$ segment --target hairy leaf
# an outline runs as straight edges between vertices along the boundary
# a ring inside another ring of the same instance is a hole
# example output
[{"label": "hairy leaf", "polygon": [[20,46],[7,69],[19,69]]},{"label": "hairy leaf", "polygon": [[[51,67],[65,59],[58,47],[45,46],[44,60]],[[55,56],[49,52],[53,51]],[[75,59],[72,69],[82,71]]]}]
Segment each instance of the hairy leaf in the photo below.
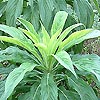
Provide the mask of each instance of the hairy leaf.
[{"label": "hairy leaf", "polygon": [[9,65],[5,67],[1,66],[0,67],[0,74],[3,74],[1,75],[5,74],[9,74],[13,69],[17,67],[16,65],[10,65],[9,67]]},{"label": "hairy leaf", "polygon": [[22,47],[24,47],[22,41],[21,43],[18,39],[5,36],[0,36],[0,40],[3,41],[11,43],[16,44]]},{"label": "hairy leaf", "polygon": [[38,35],[33,26],[31,23],[21,18],[18,18],[18,21],[24,25],[26,29],[30,32],[31,36],[34,36],[34,34],[37,38],[38,40]]},{"label": "hairy leaf", "polygon": [[70,86],[76,90],[80,96],[81,100],[98,100],[93,90],[87,83],[80,79],[76,79],[68,78],[68,82]]},{"label": "hairy leaf", "polygon": [[100,57],[99,56],[95,54],[90,54],[92,55],[86,54],[88,55],[73,55],[72,58],[73,63],[76,67],[77,69],[81,71],[85,71],[89,72],[93,74],[97,77],[97,78],[100,83],[100,67],[99,69],[100,65],[99,67],[100,63]]},{"label": "hairy leaf", "polygon": [[21,28],[18,28],[27,35],[34,43],[38,43],[39,42],[36,36],[29,31],[25,30]]},{"label": "hairy leaf", "polygon": [[69,54],[65,51],[61,51],[59,52],[55,55],[53,55],[58,62],[67,69],[69,70],[77,77],[76,73],[75,73],[73,65]]},{"label": "hairy leaf", "polygon": [[62,49],[63,47],[64,50],[68,49],[73,46],[73,45],[78,44],[87,39],[99,37],[97,36],[100,36],[100,31],[98,30],[89,29],[85,29],[85,30],[78,31],[73,33],[66,39],[62,42],[59,48]]},{"label": "hairy leaf", "polygon": [[31,8],[31,13],[30,20],[34,27],[36,31],[38,31],[40,27],[39,20],[40,20],[39,9],[39,3],[35,0],[29,0],[29,4]]},{"label": "hairy leaf", "polygon": [[19,68],[15,68],[9,75],[7,78],[5,85],[5,89],[4,93],[1,98],[1,100],[8,100],[6,99],[10,96],[14,89],[23,78],[26,72],[31,71],[32,71],[35,66],[38,66],[36,64],[32,63],[26,63],[28,62],[21,64]]},{"label": "hairy leaf", "polygon": [[38,83],[34,83],[31,88],[30,91],[24,94],[21,94],[18,99],[19,100],[23,100],[21,99],[26,100],[40,100],[40,85]]},{"label": "hairy leaf", "polygon": [[60,100],[81,100],[79,95],[78,94],[78,93],[70,91],[71,90],[67,90],[63,87],[60,87],[59,90],[59,96]]},{"label": "hairy leaf", "polygon": [[[33,50],[35,49],[33,45],[33,47],[29,47],[29,44],[28,46],[27,42],[24,41],[24,42],[18,40],[18,39],[5,36],[0,36],[0,40],[11,43],[16,44],[24,48],[30,52],[40,61],[42,60],[40,56],[37,52],[38,51]],[[30,46],[32,46],[31,44]]]},{"label": "hairy leaf", "polygon": [[88,26],[88,28],[91,27],[93,25],[94,17],[94,15],[92,7],[88,1],[89,0],[74,0],[73,7],[74,5],[74,9],[81,23],[85,24],[87,28]]},{"label": "hairy leaf", "polygon": [[[63,28],[68,15],[69,14],[64,11],[60,11],[56,13],[52,26],[51,31],[51,36],[55,35],[58,36],[59,36],[59,35],[61,32]],[[58,33],[58,31],[59,31],[59,32]]]},{"label": "hairy leaf", "polygon": [[34,62],[35,60],[37,62],[36,58],[35,58],[26,51],[25,50],[21,50],[17,47],[13,47],[11,46],[5,49],[6,50],[1,50],[0,53],[0,62],[8,60],[15,62],[24,63],[24,62],[28,62],[29,60],[29,62],[32,61]]},{"label": "hairy leaf", "polygon": [[0,18],[4,12],[5,11],[7,2],[0,2]]},{"label": "hairy leaf", "polygon": [[5,87],[4,84],[5,86],[5,81],[0,81],[0,98],[4,92]]},{"label": "hairy leaf", "polygon": [[93,1],[95,5],[97,10],[98,10],[98,11],[100,15],[100,9],[98,0],[93,0]]},{"label": "hairy leaf", "polygon": [[[58,40],[57,45],[56,43],[57,48],[66,37],[73,29],[82,25],[84,24],[80,23],[77,23],[79,24],[75,24],[65,29],[62,33],[57,40]],[[58,50],[57,53],[59,50],[58,48]]]},{"label": "hairy leaf", "polygon": [[21,15],[23,7],[23,0],[8,0],[7,6],[6,9],[6,21],[7,25],[12,26],[16,26],[16,21],[17,17],[19,17]]},{"label": "hairy leaf", "polygon": [[21,40],[26,40],[27,38],[26,37],[21,31],[14,27],[8,27],[10,26],[0,24],[0,30],[6,33],[15,38],[17,38]]},{"label": "hairy leaf", "polygon": [[57,96],[58,96],[56,83],[54,82],[53,77],[50,73],[46,74],[45,74],[41,80],[41,100],[57,100]]},{"label": "hairy leaf", "polygon": [[56,13],[52,26],[51,31],[51,38],[49,43],[48,44],[48,53],[50,54],[55,53],[56,50],[58,46],[57,43],[60,41],[57,41],[58,36],[61,34],[62,30],[68,15],[68,13],[64,11],[60,11]]},{"label": "hairy leaf", "polygon": [[41,31],[43,35],[43,42],[45,45],[49,45],[48,44],[50,40],[50,37],[48,33],[42,23],[41,22],[42,31]]},{"label": "hairy leaf", "polygon": [[68,34],[69,33],[74,29],[77,27],[84,25],[81,23],[77,23],[79,24],[75,24],[65,29],[59,37],[59,41],[62,41]]},{"label": "hairy leaf", "polygon": [[53,13],[52,15],[52,13],[54,9],[53,5],[54,5],[53,1],[55,0],[47,0],[49,1],[45,0],[38,0],[39,7],[40,19],[42,20],[43,24],[48,32],[51,22],[52,18]]}]

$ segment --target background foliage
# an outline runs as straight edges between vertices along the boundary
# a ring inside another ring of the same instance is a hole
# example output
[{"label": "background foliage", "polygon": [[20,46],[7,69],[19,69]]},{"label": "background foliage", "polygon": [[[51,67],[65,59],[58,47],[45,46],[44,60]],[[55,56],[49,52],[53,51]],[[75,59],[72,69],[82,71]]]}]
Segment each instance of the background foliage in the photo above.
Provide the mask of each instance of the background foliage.
[{"label": "background foliage", "polygon": [[[69,14],[65,24],[64,27],[64,29],[71,25],[75,24],[76,23],[80,23],[80,22],[84,24],[86,28],[91,28],[91,27],[95,29],[100,29],[100,1],[98,0],[0,0],[0,24],[5,24],[9,26],[19,27],[19,25],[22,29],[23,27],[17,20],[18,17],[21,17],[32,23],[34,27],[37,32],[40,32],[41,26],[40,28],[41,24],[40,22],[42,22],[48,33],[50,34],[50,32],[53,21],[55,14],[59,11],[65,11]],[[15,57],[19,54],[18,58],[19,57],[21,62],[25,62],[27,60],[27,56],[29,60],[34,57],[29,55],[26,51],[18,51],[20,52],[10,51],[14,53],[14,54],[6,51],[10,50],[8,51],[12,50],[12,46],[11,48],[4,50],[3,52],[10,56],[7,58],[6,54],[5,57],[0,59],[4,60],[6,58],[6,60],[0,63],[0,84],[1,90],[0,88],[0,93],[4,92],[4,86],[5,80],[8,75],[13,69],[18,67],[19,65],[19,63]],[[30,88],[30,86],[32,82],[32,78],[38,74],[41,76],[41,73],[39,73],[36,71],[34,71],[35,75],[34,74],[30,72],[27,76],[27,73],[22,82],[17,88],[16,86],[16,92],[13,96],[17,96],[19,91],[22,92],[24,91],[26,93],[25,96],[23,95],[20,96],[19,99],[20,100],[24,97],[25,100],[27,100],[27,95],[28,95],[35,92]],[[100,96],[99,90],[100,86],[98,82],[95,78],[95,77],[87,73],[82,73],[78,72],[78,73],[85,81],[89,83],[89,84],[95,92],[98,97]],[[68,81],[75,90],[77,91],[81,88],[81,90],[82,90],[81,84],[82,86],[82,83],[86,84],[83,81],[79,80],[77,81],[80,81],[80,84],[78,84],[78,82],[73,79],[70,79],[69,77]],[[90,47],[93,48],[95,48],[95,43],[96,42],[92,41],[92,44],[90,40],[87,47],[87,41],[84,49],[84,53],[94,53],[94,49],[90,49]],[[78,45],[75,45],[69,52],[79,53],[83,49],[82,45],[84,44],[82,43]],[[70,95],[73,95],[76,100],[78,100],[79,96],[76,92],[67,91],[62,87],[59,88],[66,93],[70,93]],[[13,44],[2,42],[0,42],[0,48],[3,49]],[[71,30],[70,34],[76,30],[79,30],[84,28],[82,27],[78,28],[75,28],[72,32]],[[25,82],[28,82],[26,81],[30,81],[29,85],[24,86]],[[34,84],[32,87],[32,88],[40,86],[38,84]],[[6,35],[5,33],[0,31],[0,35]],[[75,83],[79,85],[80,86],[80,88],[79,89],[76,85],[75,87]],[[23,61],[22,57],[24,56],[20,54],[24,54],[25,57]],[[60,90],[60,96],[59,98],[62,97],[62,93]],[[13,61],[8,61],[7,59],[12,59],[13,57]],[[17,51],[19,49],[17,48],[13,48]],[[99,40],[97,44],[97,48],[99,44]],[[52,82],[52,76],[49,77],[51,77],[50,79]],[[70,96],[69,95],[68,99],[70,100]],[[66,98],[62,98],[64,99],[62,100],[66,100]],[[45,79],[45,75],[43,78]],[[11,100],[10,98],[9,96],[9,100]],[[17,63],[13,62],[16,61]],[[63,84],[64,86],[64,83],[60,83]],[[80,69],[80,70],[84,71],[81,69]],[[81,94],[82,91],[80,91]],[[84,100],[84,98],[81,99]],[[88,48],[89,45],[89,50]],[[81,49],[76,49],[79,48]],[[85,59],[80,59],[83,60]],[[67,73],[69,72],[64,72]],[[69,75],[70,77],[70,72]],[[83,75],[86,74],[85,76]],[[74,87],[73,85],[74,83]]]}]

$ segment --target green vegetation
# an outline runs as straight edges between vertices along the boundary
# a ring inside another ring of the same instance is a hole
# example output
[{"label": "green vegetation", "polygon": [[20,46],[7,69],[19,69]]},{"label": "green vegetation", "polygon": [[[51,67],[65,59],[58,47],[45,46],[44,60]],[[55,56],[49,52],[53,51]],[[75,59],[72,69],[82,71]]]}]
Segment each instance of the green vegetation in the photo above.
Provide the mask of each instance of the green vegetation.
[{"label": "green vegetation", "polygon": [[[99,90],[100,92],[100,57],[95,54],[85,54],[79,53],[85,49],[84,53],[88,53],[86,48],[83,49],[83,41],[90,39],[99,38],[100,34],[99,28],[95,28],[94,15],[99,15],[100,11],[99,6],[99,2],[96,0],[48,0],[48,2],[45,0],[27,0],[29,1],[23,0],[10,0],[6,1],[0,0],[0,13],[1,17],[0,22],[0,33],[1,31],[0,40],[0,49],[1,47],[0,54],[0,100],[100,100]],[[97,14],[94,13],[93,9],[97,9]],[[92,1],[95,4],[91,4]]]}]

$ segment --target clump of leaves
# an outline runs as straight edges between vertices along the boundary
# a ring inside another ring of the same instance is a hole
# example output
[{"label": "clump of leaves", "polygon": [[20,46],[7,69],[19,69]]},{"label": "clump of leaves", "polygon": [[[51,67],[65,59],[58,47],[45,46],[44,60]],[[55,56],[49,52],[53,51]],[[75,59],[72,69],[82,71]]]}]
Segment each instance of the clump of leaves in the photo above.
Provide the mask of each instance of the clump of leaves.
[{"label": "clump of leaves", "polygon": [[81,73],[83,72],[95,75],[100,82],[100,71],[98,67],[99,67],[100,62],[100,58],[96,55],[83,55],[85,56],[77,55],[72,55],[70,56],[66,51],[74,45],[80,43],[86,39],[93,38],[100,36],[100,31],[91,29],[86,29],[79,31],[73,33],[67,37],[68,33],[72,31],[75,28],[84,24],[76,24],[69,27],[63,31],[62,31],[66,20],[68,15],[65,11],[59,11],[55,16],[52,26],[50,34],[48,34],[44,27],[42,23],[41,24],[41,30],[37,33],[34,28],[32,24],[21,18],[17,20],[24,25],[26,29],[26,30],[21,28],[17,29],[18,28],[11,27],[4,25],[0,25],[0,30],[6,32],[4,33],[8,33],[11,37],[4,36],[0,36],[0,40],[7,42],[12,43],[24,48],[25,50],[20,49],[16,47],[11,46],[4,50],[0,51],[0,61],[4,61],[6,60],[15,62],[20,64],[20,66],[19,67],[14,69],[8,76],[5,83],[5,88],[0,99],[1,100],[7,100],[8,97],[11,100],[15,100],[16,98],[19,100],[72,100],[98,100],[96,95],[92,88],[83,80],[79,77],[79,75],[77,71]]}]

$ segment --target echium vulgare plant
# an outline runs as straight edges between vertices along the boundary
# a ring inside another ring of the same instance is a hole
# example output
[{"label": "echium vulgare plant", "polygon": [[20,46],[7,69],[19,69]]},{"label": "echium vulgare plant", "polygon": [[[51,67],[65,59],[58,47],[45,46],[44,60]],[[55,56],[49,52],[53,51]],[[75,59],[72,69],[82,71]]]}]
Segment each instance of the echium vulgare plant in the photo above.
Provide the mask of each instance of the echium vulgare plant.
[{"label": "echium vulgare plant", "polygon": [[[1,96],[0,100],[49,100],[98,100],[98,98],[96,94],[89,84],[88,81],[83,81],[85,80],[81,77],[87,75],[92,75],[99,84],[100,80],[100,67],[99,69],[100,62],[100,57],[94,54],[90,55],[72,55],[71,53],[67,53],[68,49],[72,47],[72,46],[80,43],[86,39],[93,38],[100,36],[100,32],[99,30],[87,29],[75,32],[70,35],[69,34],[73,29],[84,24],[81,24],[81,23],[73,25],[67,28],[63,31],[63,27],[67,18],[68,14],[64,11],[60,11],[56,13],[52,26],[50,34],[45,30],[45,28],[41,22],[41,30],[37,33],[34,29],[33,25],[27,21],[21,18],[18,18],[18,20],[26,29],[10,27],[5,25],[0,25],[0,30],[4,32],[9,34],[11,37],[7,36],[0,36],[0,40],[3,41],[15,44],[23,48],[19,48],[16,46],[11,46],[4,50],[0,50],[0,60],[1,62],[6,60],[8,61],[12,61],[16,63],[18,63],[19,67],[16,67],[13,71],[9,73],[8,77],[6,79],[4,91]],[[29,86],[28,91],[21,87],[26,87],[24,86]]]}]

